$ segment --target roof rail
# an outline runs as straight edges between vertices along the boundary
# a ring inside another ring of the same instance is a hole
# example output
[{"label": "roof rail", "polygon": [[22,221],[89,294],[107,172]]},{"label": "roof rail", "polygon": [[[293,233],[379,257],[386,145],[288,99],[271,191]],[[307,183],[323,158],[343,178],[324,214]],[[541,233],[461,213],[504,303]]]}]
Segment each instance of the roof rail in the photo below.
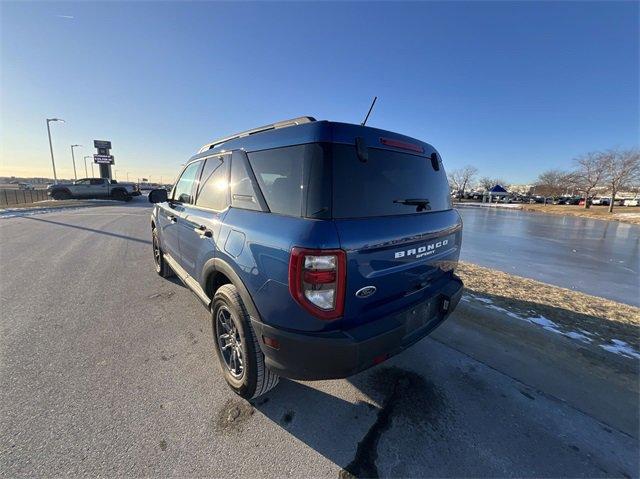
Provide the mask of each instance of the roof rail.
[{"label": "roof rail", "polygon": [[198,153],[201,153],[231,140],[270,130],[288,127],[312,122],[316,121],[315,118],[308,116],[303,116],[292,119],[282,121],[256,128],[251,129],[225,137],[220,138],[208,143],[201,147]]}]

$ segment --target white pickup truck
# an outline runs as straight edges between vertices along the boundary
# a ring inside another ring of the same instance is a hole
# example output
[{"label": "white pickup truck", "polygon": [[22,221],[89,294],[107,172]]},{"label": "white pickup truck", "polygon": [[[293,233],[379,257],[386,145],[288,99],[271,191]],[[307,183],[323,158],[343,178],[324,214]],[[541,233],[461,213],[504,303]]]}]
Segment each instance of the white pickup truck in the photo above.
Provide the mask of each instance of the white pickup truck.
[{"label": "white pickup truck", "polygon": [[131,200],[133,196],[137,196],[141,194],[137,184],[128,182],[122,183],[104,178],[85,178],[69,183],[60,183],[51,185],[47,188],[48,194],[52,199],[61,200],[75,198],[109,198],[117,200],[126,201]]}]

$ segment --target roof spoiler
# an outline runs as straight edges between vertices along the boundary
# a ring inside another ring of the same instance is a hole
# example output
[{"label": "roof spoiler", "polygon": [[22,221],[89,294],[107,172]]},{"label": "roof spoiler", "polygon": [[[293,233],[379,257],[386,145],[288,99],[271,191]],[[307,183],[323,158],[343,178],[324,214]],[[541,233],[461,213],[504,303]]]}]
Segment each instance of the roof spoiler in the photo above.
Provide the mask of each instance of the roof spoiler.
[{"label": "roof spoiler", "polygon": [[228,141],[235,139],[270,130],[288,127],[317,121],[312,116],[303,116],[297,118],[286,120],[255,128],[217,139],[201,147],[198,153],[204,152]]}]

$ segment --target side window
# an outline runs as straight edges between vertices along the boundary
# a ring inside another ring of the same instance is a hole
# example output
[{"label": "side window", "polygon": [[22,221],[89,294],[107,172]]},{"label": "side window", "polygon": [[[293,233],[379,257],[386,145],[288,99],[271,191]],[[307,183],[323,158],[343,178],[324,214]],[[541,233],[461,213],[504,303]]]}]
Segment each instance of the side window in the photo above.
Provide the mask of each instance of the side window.
[{"label": "side window", "polygon": [[197,161],[188,165],[175,185],[172,196],[172,200],[184,203],[192,203],[192,197],[194,185],[196,181],[197,175],[202,162],[201,161]]},{"label": "side window", "polygon": [[231,195],[231,203],[232,207],[262,211],[259,194],[252,180],[253,175],[249,168],[246,158],[246,154],[240,150],[233,152],[230,183]]},{"label": "side window", "polygon": [[89,180],[87,179],[84,179],[80,180],[76,180],[75,183],[77,185],[87,185],[89,184]]},{"label": "side window", "polygon": [[216,157],[207,159],[202,173],[196,205],[218,211],[224,210],[228,205],[229,181],[228,172],[229,156],[224,157]]},{"label": "side window", "polygon": [[105,183],[103,179],[90,179],[89,181],[91,185],[102,185]]}]

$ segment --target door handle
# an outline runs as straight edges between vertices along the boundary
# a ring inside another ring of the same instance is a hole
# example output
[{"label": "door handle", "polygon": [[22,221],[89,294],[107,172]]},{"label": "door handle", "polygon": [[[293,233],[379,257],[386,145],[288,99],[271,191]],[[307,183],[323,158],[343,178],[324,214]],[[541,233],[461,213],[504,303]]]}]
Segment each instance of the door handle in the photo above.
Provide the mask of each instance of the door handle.
[{"label": "door handle", "polygon": [[176,223],[177,221],[177,217],[173,215],[167,215],[167,219],[172,223]]},{"label": "door handle", "polygon": [[207,238],[212,238],[213,234],[214,233],[203,225],[199,225],[201,226],[194,227],[194,231],[199,234],[199,235],[202,239]]}]

